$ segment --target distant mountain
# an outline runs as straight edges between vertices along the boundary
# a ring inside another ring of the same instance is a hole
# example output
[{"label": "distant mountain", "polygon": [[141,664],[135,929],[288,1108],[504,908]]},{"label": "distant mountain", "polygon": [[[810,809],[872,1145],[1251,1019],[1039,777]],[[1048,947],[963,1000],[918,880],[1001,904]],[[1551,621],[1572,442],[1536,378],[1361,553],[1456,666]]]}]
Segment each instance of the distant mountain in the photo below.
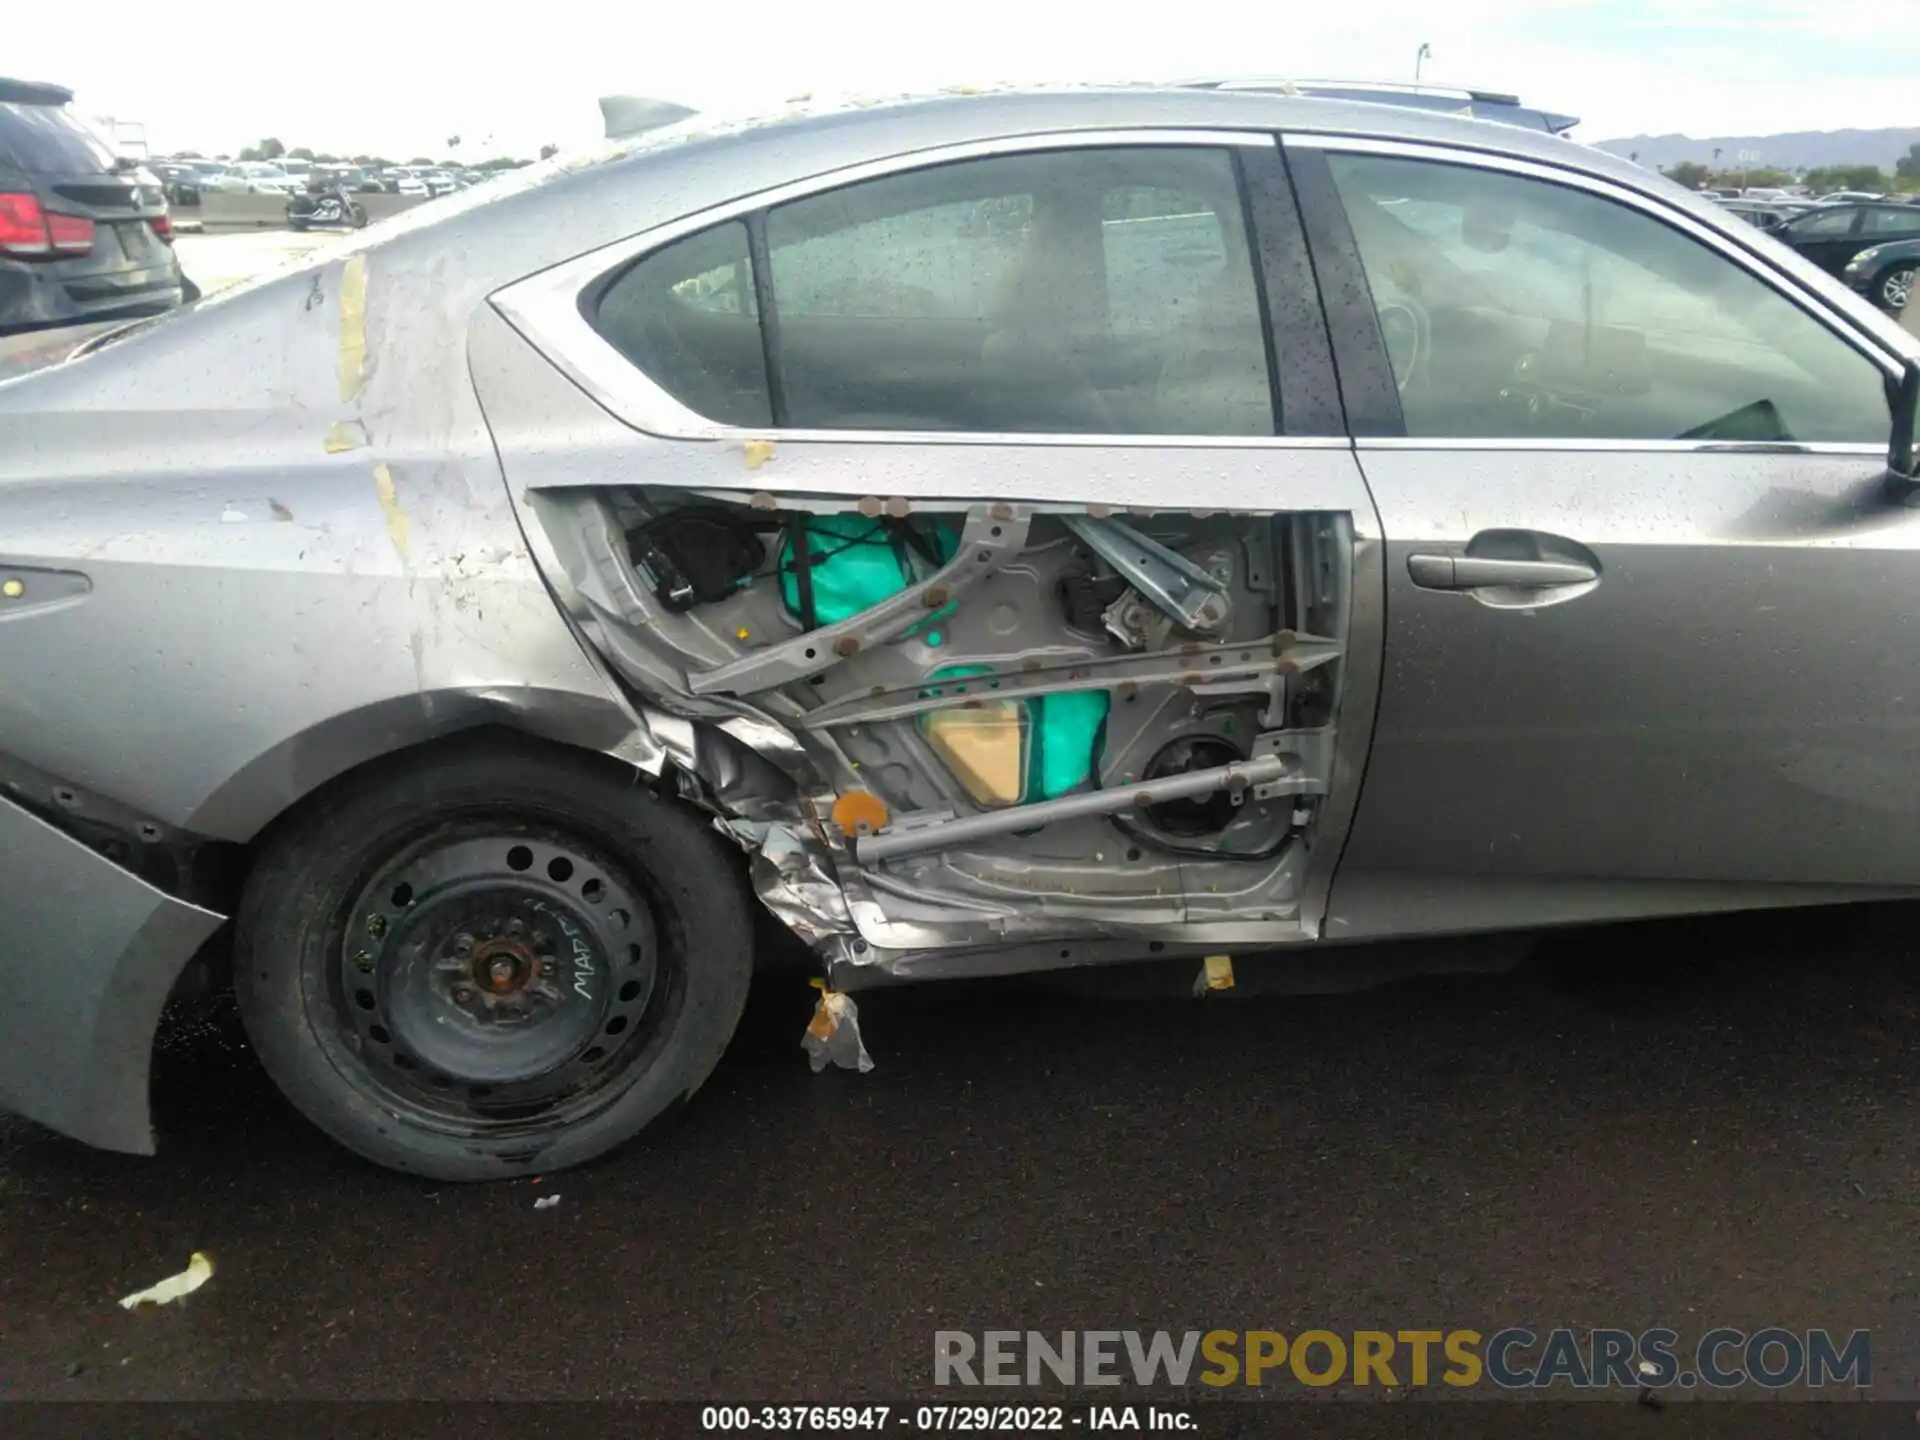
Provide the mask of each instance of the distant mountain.
[{"label": "distant mountain", "polygon": [[1736,168],[1742,152],[1758,152],[1757,165],[1791,170],[1840,165],[1873,164],[1891,173],[1896,162],[1920,139],[1920,126],[1866,130],[1852,129],[1753,136],[1723,136],[1697,139],[1680,134],[1646,135],[1597,142],[1597,148],[1625,157],[1637,152],[1641,166],[1664,168],[1685,161],[1714,165],[1713,151],[1719,148],[1721,168]]}]

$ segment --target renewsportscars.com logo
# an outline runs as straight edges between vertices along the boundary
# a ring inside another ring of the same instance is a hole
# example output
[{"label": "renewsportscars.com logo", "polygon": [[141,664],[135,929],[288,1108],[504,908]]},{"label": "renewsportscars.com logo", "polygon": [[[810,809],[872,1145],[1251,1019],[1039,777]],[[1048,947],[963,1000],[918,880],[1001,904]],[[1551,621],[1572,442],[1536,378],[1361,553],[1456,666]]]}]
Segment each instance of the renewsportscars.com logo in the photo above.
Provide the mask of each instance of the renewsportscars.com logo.
[{"label": "renewsportscars.com logo", "polygon": [[1672,1328],[1535,1331],[1511,1326],[1487,1336],[1471,1329],[1283,1333],[1275,1331],[939,1331],[934,1336],[934,1380],[940,1386],[1134,1385],[1140,1387],[1307,1385],[1495,1387],[1506,1390],[1696,1387],[1727,1389],[1750,1384],[1768,1388],[1872,1385],[1871,1332],[1856,1329],[1839,1341],[1827,1330],[1775,1327],[1749,1332],[1727,1326],[1708,1330],[1687,1346]]}]

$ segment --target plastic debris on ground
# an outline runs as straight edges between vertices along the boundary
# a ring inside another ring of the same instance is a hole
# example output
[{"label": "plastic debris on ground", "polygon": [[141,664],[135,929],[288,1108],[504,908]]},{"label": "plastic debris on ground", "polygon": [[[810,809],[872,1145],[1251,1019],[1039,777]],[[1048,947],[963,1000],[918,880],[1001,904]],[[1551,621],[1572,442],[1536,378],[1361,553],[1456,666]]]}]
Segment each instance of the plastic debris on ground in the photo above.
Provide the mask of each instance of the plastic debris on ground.
[{"label": "plastic debris on ground", "polygon": [[849,995],[827,989],[823,981],[817,979],[811,982],[821,993],[801,1044],[808,1053],[812,1072],[819,1073],[829,1064],[865,1073],[874,1069],[874,1063],[864,1046],[859,1029],[857,1008]]},{"label": "plastic debris on ground", "polygon": [[561,1199],[560,1195],[555,1194],[539,1198],[534,1201],[533,1208],[538,1211],[552,1208],[558,1205]]},{"label": "plastic debris on ground", "polygon": [[1211,992],[1229,990],[1236,986],[1231,956],[1220,955],[1204,957],[1201,971],[1196,978],[1192,992],[1197,996]]},{"label": "plastic debris on ground", "polygon": [[119,1302],[124,1309],[133,1310],[143,1305],[166,1305],[196,1291],[212,1277],[213,1267],[210,1257],[202,1252],[193,1252],[186,1270],[161,1281],[149,1288],[124,1297]]}]

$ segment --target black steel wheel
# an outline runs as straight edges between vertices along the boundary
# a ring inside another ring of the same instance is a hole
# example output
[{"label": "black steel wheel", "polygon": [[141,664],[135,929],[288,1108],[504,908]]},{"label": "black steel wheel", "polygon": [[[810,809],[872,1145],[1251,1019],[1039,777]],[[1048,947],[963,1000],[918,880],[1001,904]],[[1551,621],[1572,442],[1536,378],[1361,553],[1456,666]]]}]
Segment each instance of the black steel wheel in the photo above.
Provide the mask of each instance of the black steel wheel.
[{"label": "black steel wheel", "polygon": [[455,746],[400,773],[373,772],[326,796],[272,841],[250,880],[237,935],[236,988],[250,1035],[267,1069],[295,1104],[333,1137],[381,1164],[447,1179],[481,1179],[564,1168],[619,1144],[695,1088],[716,1063],[741,1011],[751,970],[751,909],[735,862],[700,818],[613,776],[588,757],[486,741]]}]

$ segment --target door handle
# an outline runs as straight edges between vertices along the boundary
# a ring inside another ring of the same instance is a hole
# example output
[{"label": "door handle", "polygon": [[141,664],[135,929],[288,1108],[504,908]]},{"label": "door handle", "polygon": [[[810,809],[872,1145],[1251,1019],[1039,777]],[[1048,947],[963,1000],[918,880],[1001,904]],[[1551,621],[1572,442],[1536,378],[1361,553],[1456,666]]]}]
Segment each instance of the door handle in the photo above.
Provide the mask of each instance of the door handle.
[{"label": "door handle", "polygon": [[1582,584],[1598,579],[1598,570],[1578,561],[1513,559],[1459,555],[1414,554],[1408,557],[1408,574],[1415,585],[1434,590],[1470,590],[1486,587],[1541,589]]}]

